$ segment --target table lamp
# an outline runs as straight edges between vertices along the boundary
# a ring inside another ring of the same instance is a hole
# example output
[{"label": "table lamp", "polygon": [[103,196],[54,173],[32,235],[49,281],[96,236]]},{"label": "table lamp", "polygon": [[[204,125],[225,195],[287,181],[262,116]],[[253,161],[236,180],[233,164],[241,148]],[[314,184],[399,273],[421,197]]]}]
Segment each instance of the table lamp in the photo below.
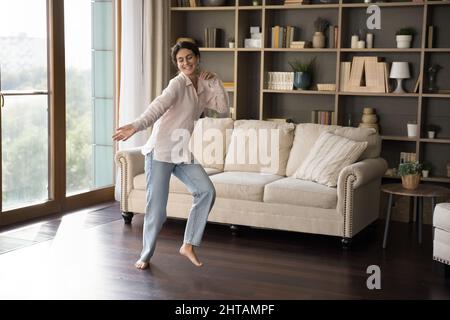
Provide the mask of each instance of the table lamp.
[{"label": "table lamp", "polygon": [[393,93],[399,94],[403,93],[407,93],[403,90],[402,83],[403,79],[407,79],[411,77],[410,76],[409,66],[408,62],[393,62],[392,65],[390,74],[390,78],[398,80],[397,81],[397,86]]}]

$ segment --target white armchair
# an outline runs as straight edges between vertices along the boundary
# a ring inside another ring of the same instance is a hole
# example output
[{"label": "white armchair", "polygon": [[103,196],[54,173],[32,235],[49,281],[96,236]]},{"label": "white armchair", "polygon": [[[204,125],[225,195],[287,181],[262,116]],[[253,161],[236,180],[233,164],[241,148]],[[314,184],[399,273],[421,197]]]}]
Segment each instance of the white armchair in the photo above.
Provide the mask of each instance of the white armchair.
[{"label": "white armchair", "polygon": [[450,203],[441,203],[436,205],[433,216],[433,259],[439,262],[444,264],[445,274],[447,278],[450,274]]}]

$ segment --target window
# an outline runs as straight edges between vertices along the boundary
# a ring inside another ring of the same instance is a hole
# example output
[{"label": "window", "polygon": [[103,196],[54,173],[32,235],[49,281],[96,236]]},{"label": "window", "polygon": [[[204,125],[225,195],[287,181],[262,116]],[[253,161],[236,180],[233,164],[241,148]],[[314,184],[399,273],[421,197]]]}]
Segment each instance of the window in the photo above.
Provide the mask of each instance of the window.
[{"label": "window", "polygon": [[108,186],[113,184],[113,156],[114,152],[112,140],[114,117],[114,12],[113,1],[69,0],[64,0],[65,20],[66,92],[66,169],[66,176],[67,194],[73,194]]},{"label": "window", "polygon": [[4,105],[1,116],[2,140],[1,158],[2,164],[2,211],[47,201],[49,197],[49,135],[48,112],[47,41],[47,8],[45,0],[0,0],[0,90],[4,97]]}]

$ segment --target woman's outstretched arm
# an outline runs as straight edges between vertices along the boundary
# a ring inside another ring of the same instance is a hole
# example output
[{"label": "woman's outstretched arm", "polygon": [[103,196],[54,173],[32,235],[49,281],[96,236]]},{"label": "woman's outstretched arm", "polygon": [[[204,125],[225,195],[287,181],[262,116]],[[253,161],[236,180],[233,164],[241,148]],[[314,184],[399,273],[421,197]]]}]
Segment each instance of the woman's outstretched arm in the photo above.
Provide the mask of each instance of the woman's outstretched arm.
[{"label": "woman's outstretched arm", "polygon": [[117,141],[121,140],[125,141],[137,132],[145,129],[151,126],[157,120],[175,103],[178,96],[180,87],[179,83],[176,79],[172,79],[166,89],[163,90],[162,94],[153,100],[153,101],[142,114],[138,119],[131,123],[123,126],[116,129],[116,133],[112,136],[113,140]]}]

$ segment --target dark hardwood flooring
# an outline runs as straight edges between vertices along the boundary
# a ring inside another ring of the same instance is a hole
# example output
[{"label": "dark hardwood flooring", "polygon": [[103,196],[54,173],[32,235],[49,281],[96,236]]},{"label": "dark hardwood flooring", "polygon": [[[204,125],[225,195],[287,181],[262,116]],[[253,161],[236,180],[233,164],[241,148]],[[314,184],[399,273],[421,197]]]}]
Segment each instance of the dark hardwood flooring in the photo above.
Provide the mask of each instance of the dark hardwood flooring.
[{"label": "dark hardwood flooring", "polygon": [[[0,299],[203,299],[249,299],[253,300],[342,299],[450,299],[450,280],[439,273],[432,259],[431,226],[423,226],[423,245],[418,245],[415,225],[393,222],[387,249],[381,249],[384,221],[371,226],[356,238],[351,249],[346,251],[342,250],[339,238],[290,232],[246,228],[242,227],[236,236],[232,235],[228,226],[213,224],[207,225],[201,247],[196,250],[205,265],[201,268],[195,267],[177,253],[183,238],[185,221],[168,219],[161,233],[150,269],[145,271],[136,270],[133,265],[141,250],[143,215],[134,216],[132,226],[124,225],[117,203],[110,203],[99,208],[93,208],[53,218],[26,226],[0,231]],[[381,270],[381,290],[369,290],[365,283],[370,275],[365,272],[369,265],[378,265]]]}]

